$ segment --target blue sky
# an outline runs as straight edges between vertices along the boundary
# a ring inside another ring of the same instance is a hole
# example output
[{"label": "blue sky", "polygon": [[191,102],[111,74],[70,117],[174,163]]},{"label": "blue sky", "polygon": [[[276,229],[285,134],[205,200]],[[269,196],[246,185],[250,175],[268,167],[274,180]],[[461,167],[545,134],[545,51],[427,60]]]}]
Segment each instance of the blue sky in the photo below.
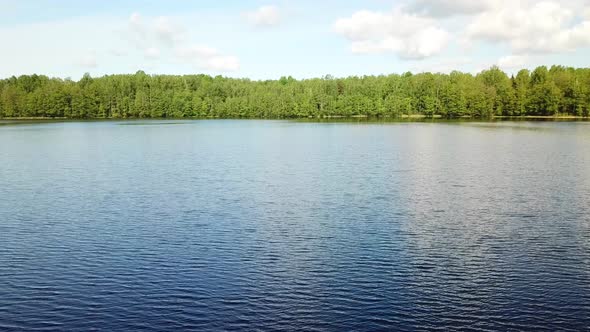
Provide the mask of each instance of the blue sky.
[{"label": "blue sky", "polygon": [[421,0],[309,1],[303,0],[251,1],[183,1],[179,0],[155,1],[0,0],[0,37],[4,45],[0,55],[0,77],[34,73],[77,79],[87,71],[94,76],[118,73],[132,73],[140,69],[152,74],[182,74],[201,73],[258,79],[266,79],[289,75],[299,78],[317,77],[329,74],[336,76],[362,75],[428,71],[446,72],[455,69],[474,73],[496,64],[508,72],[544,64],[557,64],[581,67],[588,66],[590,57],[590,0]]}]

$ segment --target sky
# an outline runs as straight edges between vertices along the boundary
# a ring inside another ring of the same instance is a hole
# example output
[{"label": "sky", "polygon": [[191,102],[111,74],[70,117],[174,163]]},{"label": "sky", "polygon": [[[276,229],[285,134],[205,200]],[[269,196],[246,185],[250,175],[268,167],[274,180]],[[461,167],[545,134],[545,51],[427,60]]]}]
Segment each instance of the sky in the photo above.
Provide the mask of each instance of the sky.
[{"label": "sky", "polygon": [[256,79],[274,79],[290,75],[299,79],[329,75],[340,77],[428,71],[448,73],[453,70],[475,73],[495,65],[508,72],[514,73],[520,69],[553,64],[587,68],[590,63],[590,0],[322,0],[278,0],[274,1],[244,0],[191,1],[183,0],[115,0],[90,1],[68,0],[0,0],[0,78],[36,73],[56,77],[79,79],[86,72],[94,77],[109,74],[134,73],[140,69],[149,74],[192,74],[199,73]]}]

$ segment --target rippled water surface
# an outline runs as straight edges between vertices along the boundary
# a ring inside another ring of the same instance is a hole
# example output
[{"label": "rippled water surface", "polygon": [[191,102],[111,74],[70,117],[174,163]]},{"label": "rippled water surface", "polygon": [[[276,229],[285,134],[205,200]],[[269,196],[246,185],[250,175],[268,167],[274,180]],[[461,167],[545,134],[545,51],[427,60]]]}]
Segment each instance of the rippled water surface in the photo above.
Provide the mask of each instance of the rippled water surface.
[{"label": "rippled water surface", "polygon": [[459,329],[486,330],[588,330],[590,326],[590,122],[390,123],[306,123],[283,121],[205,121],[64,122],[0,126],[0,330],[179,330],[317,330],[321,331]]}]

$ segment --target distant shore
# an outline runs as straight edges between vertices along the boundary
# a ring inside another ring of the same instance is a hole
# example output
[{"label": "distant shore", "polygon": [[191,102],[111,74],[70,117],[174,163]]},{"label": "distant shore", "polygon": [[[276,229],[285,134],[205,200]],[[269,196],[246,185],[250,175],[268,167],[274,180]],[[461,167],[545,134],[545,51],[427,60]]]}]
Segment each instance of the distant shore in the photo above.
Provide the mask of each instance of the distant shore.
[{"label": "distant shore", "polygon": [[123,118],[79,118],[57,117],[0,117],[1,121],[50,121],[54,120],[59,121],[86,121],[109,120],[185,120],[228,119],[277,120],[305,120],[322,119],[326,120],[335,119],[382,119],[386,120],[407,119],[439,119],[443,120],[466,119],[487,121],[496,119],[507,120],[520,120],[524,119],[535,120],[549,120],[553,119],[558,120],[590,120],[590,117],[586,116],[559,115],[555,116],[504,116],[482,117],[465,116],[453,117],[444,117],[441,115],[435,115],[413,114],[408,115],[404,114],[396,117],[379,117],[363,115],[345,116],[334,115],[319,117],[299,117],[277,118],[267,117],[269,118],[243,117],[229,117],[225,118],[221,117],[188,117],[174,118],[170,117],[166,118],[139,118],[135,117]]}]

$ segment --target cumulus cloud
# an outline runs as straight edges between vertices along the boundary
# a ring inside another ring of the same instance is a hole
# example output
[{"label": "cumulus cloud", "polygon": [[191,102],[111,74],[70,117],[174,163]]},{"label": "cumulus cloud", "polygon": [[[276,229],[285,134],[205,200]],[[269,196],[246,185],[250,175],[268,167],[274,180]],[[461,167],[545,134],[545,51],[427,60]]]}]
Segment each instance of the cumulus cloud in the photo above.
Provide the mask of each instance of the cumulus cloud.
[{"label": "cumulus cloud", "polygon": [[89,68],[94,68],[98,67],[98,63],[95,55],[94,52],[91,52],[86,54],[78,61],[78,65],[82,67]]},{"label": "cumulus cloud", "polygon": [[145,58],[150,59],[152,60],[157,59],[160,57],[160,53],[159,49],[154,47],[149,47],[151,48],[147,48],[144,53]]},{"label": "cumulus cloud", "polygon": [[161,17],[156,18],[154,26],[155,33],[158,39],[165,44],[172,45],[178,42],[181,42],[184,38],[185,29],[181,26],[177,24],[172,20],[168,17],[161,16]]},{"label": "cumulus cloud", "polygon": [[493,8],[475,16],[471,24],[467,27],[466,34],[468,40],[481,40],[494,43],[503,43],[508,45],[515,54],[544,53],[553,53],[570,51],[590,45],[590,18],[579,15],[573,6],[567,6],[568,2],[556,2],[550,1],[532,2],[521,0],[514,0],[510,1],[503,1]]},{"label": "cumulus cloud", "polygon": [[147,49],[155,47],[155,45],[161,45],[167,47],[171,47],[178,43],[182,42],[185,38],[185,34],[186,30],[179,24],[170,18],[165,16],[161,16],[153,18],[146,19],[138,13],[132,13],[128,20],[128,24],[129,28],[126,35],[129,42],[137,48],[147,51]]},{"label": "cumulus cloud", "polygon": [[482,12],[493,7],[493,0],[414,0],[409,6],[411,11],[422,14],[435,17],[445,17],[459,15],[469,15]]},{"label": "cumulus cloud", "polygon": [[129,18],[129,23],[133,26],[141,26],[142,22],[142,18],[140,14],[136,12],[135,12],[131,14]]},{"label": "cumulus cloud", "polygon": [[362,54],[393,53],[404,59],[420,59],[429,57],[439,54],[446,46],[450,37],[447,31],[437,26],[436,20],[405,12],[399,7],[390,12],[380,12],[364,10],[354,13],[351,17],[338,19],[333,26],[334,31],[348,39],[351,43],[351,49],[353,53]]},{"label": "cumulus cloud", "polygon": [[206,59],[202,65],[203,67],[211,70],[224,71],[234,71],[238,70],[240,66],[239,59],[235,56],[229,56],[219,55]]},{"label": "cumulus cloud", "polygon": [[355,54],[368,54],[393,53],[404,59],[426,59],[442,53],[450,42],[454,41],[466,52],[474,49],[478,42],[483,42],[491,46],[507,46],[511,54],[499,60],[503,67],[515,67],[525,65],[527,60],[540,54],[561,53],[576,51],[584,47],[590,47],[590,7],[587,0],[407,0],[404,5],[397,7],[390,11],[377,11],[363,10],[337,20],[333,25],[333,30],[350,41],[350,49]]},{"label": "cumulus cloud", "polygon": [[271,26],[275,26],[279,24],[281,20],[281,15],[280,11],[278,7],[273,5],[268,5],[266,6],[262,6],[255,10],[254,11],[244,12],[243,15],[249,23],[253,25],[258,27]]},{"label": "cumulus cloud", "polygon": [[128,31],[124,31],[125,37],[129,43],[137,48],[147,48],[146,44],[149,43],[147,35],[148,35],[147,27],[144,22],[143,17],[138,13],[132,13],[128,20]]},{"label": "cumulus cloud", "polygon": [[184,62],[193,64],[201,68],[219,71],[235,71],[239,69],[240,65],[239,59],[235,56],[224,55],[218,49],[203,45],[193,45],[191,46],[184,46],[177,48],[175,52],[178,59]]},{"label": "cumulus cloud", "polygon": [[526,67],[527,63],[529,63],[531,59],[531,57],[527,55],[509,55],[500,58],[497,63],[498,67],[499,67],[503,69],[508,69],[521,68]]},{"label": "cumulus cloud", "polygon": [[204,45],[193,45],[188,42],[187,29],[181,24],[168,17],[163,16],[145,20],[139,13],[133,13],[129,18],[129,39],[136,48],[141,51],[146,59],[151,60],[158,59],[167,54],[172,53],[176,60],[194,65],[200,68],[217,71],[234,71],[239,69],[239,59],[235,56],[224,54],[216,48]]}]

